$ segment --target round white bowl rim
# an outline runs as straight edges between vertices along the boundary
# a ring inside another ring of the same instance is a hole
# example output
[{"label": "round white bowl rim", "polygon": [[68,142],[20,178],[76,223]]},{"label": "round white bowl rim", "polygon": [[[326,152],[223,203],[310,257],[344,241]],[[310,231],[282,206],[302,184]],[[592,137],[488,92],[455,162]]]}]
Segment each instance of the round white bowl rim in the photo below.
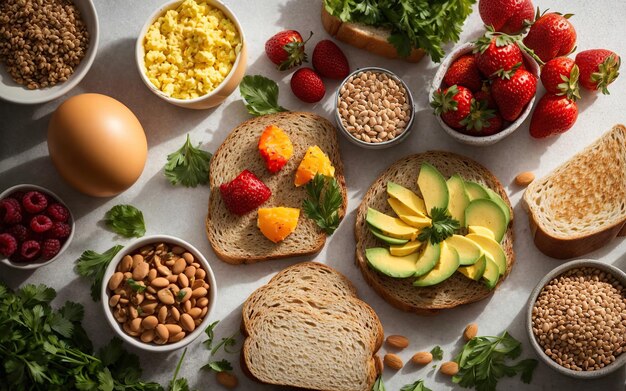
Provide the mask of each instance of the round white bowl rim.
[{"label": "round white bowl rim", "polygon": [[26,189],[35,190],[46,193],[54,198],[68,210],[71,223],[70,227],[71,229],[70,234],[59,251],[59,253],[49,260],[44,262],[28,263],[24,264],[11,262],[9,259],[4,257],[0,258],[0,263],[16,269],[29,270],[36,269],[51,263],[58,259],[69,246],[73,238],[75,230],[75,221],[71,210],[65,202],[56,194],[50,190],[41,186],[33,184],[19,184],[8,188],[1,193],[0,194],[0,199],[2,199],[14,192],[24,190]]},{"label": "round white bowl rim", "polygon": [[[148,235],[134,240],[123,247],[114,257],[105,271],[101,288],[101,301],[105,316],[111,326],[121,339],[140,349],[153,352],[168,352],[176,350],[188,345],[201,335],[209,321],[209,317],[214,307],[217,295],[217,288],[214,274],[207,259],[204,256],[197,248],[188,242],[177,237],[165,234],[159,234],[155,235]],[[205,267],[210,286],[209,289],[209,301],[207,313],[201,324],[179,341],[171,344],[158,345],[151,343],[145,343],[140,340],[126,334],[121,327],[119,323],[115,320],[108,304],[108,298],[107,289],[108,281],[123,256],[128,254],[128,252],[148,244],[154,243],[159,241],[174,244],[182,247],[193,254],[200,263]]]}]

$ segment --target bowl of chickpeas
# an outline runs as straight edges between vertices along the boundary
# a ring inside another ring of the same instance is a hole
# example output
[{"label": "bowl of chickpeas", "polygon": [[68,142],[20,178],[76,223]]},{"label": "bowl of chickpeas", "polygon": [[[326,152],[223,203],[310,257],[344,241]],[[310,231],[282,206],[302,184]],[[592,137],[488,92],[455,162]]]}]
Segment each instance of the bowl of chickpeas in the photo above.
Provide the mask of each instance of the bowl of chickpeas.
[{"label": "bowl of chickpeas", "polygon": [[209,316],[215,304],[216,294],[216,284],[214,275],[206,258],[194,247],[184,240],[168,235],[154,235],[141,238],[133,242],[118,252],[109,265],[104,275],[101,293],[103,307],[107,320],[115,331],[123,340],[141,349],[154,352],[168,352],[184,347],[200,336],[208,325]]}]

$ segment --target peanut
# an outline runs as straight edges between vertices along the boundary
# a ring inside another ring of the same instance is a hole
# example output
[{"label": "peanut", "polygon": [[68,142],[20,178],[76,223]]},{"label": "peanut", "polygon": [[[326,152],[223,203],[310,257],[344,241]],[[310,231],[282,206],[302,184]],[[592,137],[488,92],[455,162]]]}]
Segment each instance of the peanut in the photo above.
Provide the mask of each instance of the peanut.
[{"label": "peanut", "polygon": [[385,366],[395,370],[398,370],[402,368],[404,364],[403,365],[402,359],[398,356],[392,353],[389,353],[384,356],[384,360],[383,361]]}]

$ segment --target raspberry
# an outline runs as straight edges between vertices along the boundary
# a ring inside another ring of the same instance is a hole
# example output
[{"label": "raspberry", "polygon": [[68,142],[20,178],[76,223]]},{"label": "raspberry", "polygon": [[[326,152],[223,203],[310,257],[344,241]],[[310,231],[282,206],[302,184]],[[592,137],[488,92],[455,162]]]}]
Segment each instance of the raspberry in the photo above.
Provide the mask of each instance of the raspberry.
[{"label": "raspberry", "polygon": [[28,239],[29,234],[28,230],[25,226],[21,224],[17,224],[7,229],[7,233],[13,236],[18,242],[22,242]]},{"label": "raspberry", "polygon": [[67,221],[69,217],[69,211],[62,205],[58,203],[54,203],[49,205],[46,211],[46,214],[51,217],[54,221],[63,222]]},{"label": "raspberry", "polygon": [[59,253],[61,246],[60,241],[57,239],[47,239],[43,242],[43,246],[42,255],[44,259],[49,260],[51,259]]},{"label": "raspberry", "polygon": [[46,209],[48,202],[46,196],[40,192],[36,191],[30,191],[25,194],[22,199],[22,204],[26,210],[31,213],[38,213]]},{"label": "raspberry", "polygon": [[14,254],[17,249],[17,241],[15,237],[8,233],[0,234],[0,254],[6,257],[9,257]]},{"label": "raspberry", "polygon": [[6,198],[1,200],[0,201],[0,218],[4,223],[9,224],[14,224],[19,223],[22,219],[21,209],[18,201],[12,198]]},{"label": "raspberry", "polygon": [[71,232],[71,228],[68,224],[60,222],[57,222],[53,223],[52,227],[48,232],[48,237],[53,238],[59,238],[59,239],[68,237],[69,236]]},{"label": "raspberry", "polygon": [[21,246],[20,253],[21,257],[26,261],[33,260],[38,256],[41,250],[40,243],[34,240],[29,240],[24,242]]},{"label": "raspberry", "polygon": [[36,215],[31,219],[30,224],[30,228],[36,233],[42,233],[47,231],[52,228],[53,224],[50,218],[44,215]]}]

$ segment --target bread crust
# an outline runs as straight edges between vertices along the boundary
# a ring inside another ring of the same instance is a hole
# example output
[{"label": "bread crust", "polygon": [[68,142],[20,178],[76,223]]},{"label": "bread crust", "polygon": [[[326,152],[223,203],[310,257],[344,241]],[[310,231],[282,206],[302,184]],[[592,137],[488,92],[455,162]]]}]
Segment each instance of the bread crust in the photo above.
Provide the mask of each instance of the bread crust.
[{"label": "bread crust", "polygon": [[[347,207],[347,191],[336,131],[335,127],[326,119],[312,113],[296,112],[287,112],[268,115],[247,120],[236,127],[224,141],[214,154],[210,166],[210,194],[207,217],[204,223],[207,237],[217,257],[223,261],[232,264],[247,264],[270,260],[310,255],[319,252],[325,244],[326,234],[302,212],[295,232],[305,235],[308,241],[305,245],[292,246],[287,249],[279,251],[267,251],[275,248],[266,242],[266,250],[256,248],[244,254],[237,254],[231,250],[233,246],[227,245],[221,240],[225,235],[218,232],[236,224],[255,226],[247,232],[256,240],[263,241],[267,240],[256,227],[256,214],[251,212],[243,217],[229,216],[227,221],[223,216],[227,213],[219,191],[219,185],[225,181],[224,177],[231,179],[249,167],[241,166],[240,160],[253,160],[258,169],[253,171],[269,186],[273,193],[278,192],[269,182],[289,182],[296,197],[305,198],[305,189],[293,187],[293,176],[307,148],[313,144],[303,146],[302,131],[295,128],[291,129],[289,124],[303,121],[311,125],[316,131],[307,131],[306,137],[318,143],[330,145],[325,151],[335,168],[335,177],[342,192],[343,202],[339,210],[340,220],[344,217]],[[233,145],[240,142],[239,137],[251,137],[250,142],[255,142],[268,124],[278,124],[290,137],[294,146],[294,154],[286,166],[276,174],[270,176],[263,166],[262,159],[258,153],[251,157],[243,151],[232,151]],[[256,134],[241,136],[244,129]],[[225,173],[225,166],[237,172]],[[288,206],[301,208],[301,202]],[[242,240],[233,236],[233,241]],[[288,236],[282,243],[290,241]],[[245,240],[250,240],[249,235]]]},{"label": "bread crust", "polygon": [[[433,315],[441,310],[475,302],[490,296],[508,276],[515,261],[515,255],[513,247],[513,211],[507,195],[502,185],[495,176],[480,164],[469,158],[449,152],[429,151],[424,153],[409,156],[395,162],[377,178],[367,192],[358,209],[355,227],[356,251],[356,263],[368,284],[386,301],[400,310],[421,315]],[[507,260],[507,270],[493,290],[489,290],[480,282],[473,281],[457,273],[447,280],[434,286],[422,288],[412,286],[413,278],[397,279],[383,275],[370,268],[365,258],[365,248],[374,247],[378,243],[369,230],[365,221],[368,207],[374,205],[380,208],[382,212],[389,212],[391,208],[387,205],[386,184],[391,180],[419,193],[416,183],[421,162],[429,162],[441,171],[444,176],[448,177],[457,172],[465,179],[477,181],[489,187],[502,197],[509,207],[511,214],[511,220],[503,238],[502,244]],[[411,167],[412,173],[404,172]]]},{"label": "bread crust", "polygon": [[380,36],[371,34],[359,24],[347,22],[343,22],[338,18],[328,13],[323,4],[322,6],[321,17],[323,26],[328,33],[341,41],[361,49],[366,50],[376,55],[391,59],[398,59],[413,63],[419,62],[425,56],[425,50],[413,48],[409,56],[405,57],[399,56],[395,47],[386,40],[382,38],[391,34],[387,29],[379,28],[367,27],[378,30]]}]

